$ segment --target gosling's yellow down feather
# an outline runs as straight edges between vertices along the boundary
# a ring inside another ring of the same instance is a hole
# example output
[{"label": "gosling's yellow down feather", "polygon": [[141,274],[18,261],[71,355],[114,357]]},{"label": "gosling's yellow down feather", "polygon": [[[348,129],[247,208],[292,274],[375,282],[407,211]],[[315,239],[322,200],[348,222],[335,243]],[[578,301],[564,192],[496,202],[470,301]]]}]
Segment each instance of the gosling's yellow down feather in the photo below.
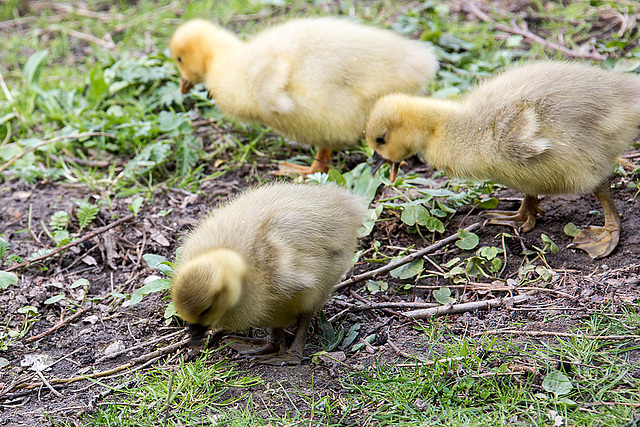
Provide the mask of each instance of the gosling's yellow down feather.
[{"label": "gosling's yellow down feather", "polygon": [[[391,31],[366,26],[343,19],[325,18],[295,19],[262,31],[246,42],[238,39],[233,33],[210,22],[199,19],[188,21],[177,29],[170,42],[171,53],[181,73],[183,91],[198,83],[204,83],[222,112],[236,119],[261,123],[294,140],[319,147],[325,156],[320,162],[330,161],[330,150],[344,148],[357,142],[362,136],[367,113],[377,98],[392,92],[417,93],[434,75],[439,65],[430,46],[422,42],[406,39]],[[314,171],[327,169],[327,165],[316,162]]]},{"label": "gosling's yellow down feather", "polygon": [[638,134],[640,127],[640,76],[618,73],[575,62],[541,61],[517,66],[483,82],[460,100],[441,100],[403,95],[389,95],[380,99],[371,112],[366,125],[366,141],[381,157],[396,163],[415,153],[422,153],[425,161],[454,175],[492,180],[526,194],[520,212],[510,215],[505,212],[488,212],[491,223],[519,226],[528,232],[535,224],[538,194],[583,193],[594,192],[603,206],[605,214],[605,228],[587,228],[574,241],[573,246],[587,251],[594,259],[606,256],[616,247],[620,229],[620,220],[606,184],[617,158]]},{"label": "gosling's yellow down feather", "polygon": [[[288,362],[299,363],[310,318],[324,303],[334,286],[350,266],[355,249],[357,232],[364,218],[365,208],[359,198],[338,187],[288,184],[275,184],[248,191],[217,209],[190,233],[183,244],[173,279],[172,296],[177,311],[187,322],[202,327],[215,327],[231,331],[241,331],[255,326],[272,328],[275,333],[278,329],[298,323],[295,348],[291,349]],[[285,350],[281,342],[277,342],[277,347],[268,349],[280,355]],[[279,340],[272,339],[270,345]]]}]

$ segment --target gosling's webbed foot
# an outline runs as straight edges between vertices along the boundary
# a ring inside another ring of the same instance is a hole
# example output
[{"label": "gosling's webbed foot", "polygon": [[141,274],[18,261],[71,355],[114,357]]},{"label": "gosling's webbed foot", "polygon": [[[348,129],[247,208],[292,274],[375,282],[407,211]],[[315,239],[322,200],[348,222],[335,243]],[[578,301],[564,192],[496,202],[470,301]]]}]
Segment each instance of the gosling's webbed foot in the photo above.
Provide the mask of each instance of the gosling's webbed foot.
[{"label": "gosling's webbed foot", "polygon": [[588,253],[591,258],[596,259],[604,258],[614,250],[618,243],[622,225],[620,217],[611,195],[606,181],[595,189],[594,193],[602,205],[605,223],[604,227],[594,226],[586,227],[580,231],[573,241],[568,247],[582,250]]},{"label": "gosling's webbed foot", "polygon": [[482,212],[479,217],[486,219],[489,224],[496,225],[502,225],[509,226],[523,233],[530,231],[534,228],[537,214],[544,214],[544,211],[538,207],[537,200],[537,196],[526,195],[518,211],[508,211],[494,210]]},{"label": "gosling's webbed foot", "polygon": [[304,176],[318,172],[328,172],[331,161],[331,150],[329,149],[319,148],[315,158],[311,166],[303,166],[294,164],[287,162],[281,162],[279,165],[279,170],[273,172],[274,175],[279,176],[289,176],[302,175]]},{"label": "gosling's webbed foot", "polygon": [[567,247],[585,251],[591,258],[596,259],[604,258],[614,250],[618,243],[620,234],[620,230],[616,228],[611,228],[595,226],[592,226],[582,229],[572,242]]},{"label": "gosling's webbed foot", "polygon": [[291,163],[287,162],[280,162],[278,171],[273,171],[271,175],[280,176],[290,176],[294,177],[298,175],[305,176],[310,174],[315,173],[310,166],[304,166]]}]

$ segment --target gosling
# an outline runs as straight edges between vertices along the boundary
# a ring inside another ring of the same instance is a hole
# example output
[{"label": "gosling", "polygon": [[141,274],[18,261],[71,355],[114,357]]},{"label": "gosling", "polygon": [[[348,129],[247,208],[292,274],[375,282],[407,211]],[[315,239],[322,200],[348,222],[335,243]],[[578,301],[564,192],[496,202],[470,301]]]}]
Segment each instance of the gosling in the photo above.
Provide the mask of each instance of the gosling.
[{"label": "gosling", "polygon": [[[321,308],[339,279],[351,266],[356,245],[357,231],[361,227],[366,209],[361,200],[347,191],[338,187],[288,184],[280,183],[248,191],[217,209],[190,233],[183,244],[173,279],[172,298],[179,315],[189,323],[193,344],[198,344],[208,328],[215,327],[230,331],[242,331],[252,327],[266,327],[270,329],[268,339],[259,341],[264,347],[244,354],[260,363],[276,365],[301,363],[309,324],[313,314]],[[296,328],[293,343],[287,348],[283,328],[295,324]],[[235,340],[250,341],[239,337],[230,337]]]},{"label": "gosling", "polygon": [[378,101],[369,115],[366,127],[366,141],[374,151],[375,171],[385,159],[393,162],[391,180],[395,180],[400,160],[420,152],[427,162],[456,176],[490,180],[524,193],[524,199],[518,211],[488,211],[483,214],[489,223],[511,226],[526,232],[535,227],[536,213],[543,213],[538,206],[538,194],[594,193],[604,209],[604,226],[584,227],[569,246],[586,251],[594,260],[606,257],[617,247],[622,223],[607,185],[617,158],[632,142],[640,131],[640,76],[618,73],[576,62],[542,61],[517,66],[483,82],[460,100],[441,100],[397,94],[385,96]]},{"label": "gosling", "polygon": [[343,149],[358,142],[362,137],[367,113],[381,95],[394,92],[418,93],[435,74],[439,65],[431,47],[423,42],[406,39],[391,31],[370,27],[342,19],[325,17],[296,19],[266,29],[247,42],[241,41],[232,33],[208,21],[197,19],[186,22],[176,30],[170,42],[171,53],[181,73],[181,91],[186,94],[194,84],[204,83],[220,110],[226,115],[238,120],[260,123],[291,139],[318,147],[317,155],[310,168],[284,162],[280,166],[280,174],[306,174],[328,170],[332,150]]}]

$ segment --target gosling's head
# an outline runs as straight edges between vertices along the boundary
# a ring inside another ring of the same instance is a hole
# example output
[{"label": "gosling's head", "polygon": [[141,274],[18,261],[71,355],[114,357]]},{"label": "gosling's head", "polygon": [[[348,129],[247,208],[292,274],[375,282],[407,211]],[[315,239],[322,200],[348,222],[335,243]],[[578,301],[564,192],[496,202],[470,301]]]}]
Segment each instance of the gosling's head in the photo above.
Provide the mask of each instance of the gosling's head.
[{"label": "gosling's head", "polygon": [[247,270],[246,262],[237,252],[227,249],[213,249],[183,263],[179,263],[173,277],[172,298],[178,314],[190,324],[190,330],[192,338],[192,344],[197,344],[211,325],[215,325],[225,314],[240,301],[242,290],[242,282]]},{"label": "gosling's head", "polygon": [[412,104],[415,98],[404,94],[391,94],[381,98],[376,102],[367,119],[365,130],[365,137],[368,145],[374,150],[372,175],[386,161],[391,162],[391,171],[390,178],[393,183],[395,179],[399,165],[402,160],[420,151],[426,136],[422,132],[415,119],[415,114],[412,110]]},{"label": "gosling's head", "polygon": [[204,83],[210,64],[217,52],[225,48],[228,44],[236,42],[235,36],[224,29],[208,21],[200,19],[194,19],[182,24],[173,35],[170,41],[170,52],[176,63],[181,74],[180,89],[182,93],[187,93],[195,84]]}]

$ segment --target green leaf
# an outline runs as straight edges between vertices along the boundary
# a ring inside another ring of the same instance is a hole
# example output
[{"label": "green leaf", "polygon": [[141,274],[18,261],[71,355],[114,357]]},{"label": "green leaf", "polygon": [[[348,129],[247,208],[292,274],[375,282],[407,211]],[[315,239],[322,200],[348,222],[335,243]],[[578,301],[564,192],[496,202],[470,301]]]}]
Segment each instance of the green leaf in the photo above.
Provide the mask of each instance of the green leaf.
[{"label": "green leaf", "polygon": [[496,207],[499,203],[499,199],[493,197],[488,199],[487,199],[478,204],[478,207],[485,209],[492,209]]},{"label": "green leaf", "polygon": [[383,292],[387,290],[388,289],[388,285],[386,282],[382,281],[375,281],[369,280],[366,286],[367,290],[372,293],[376,293],[381,291]]},{"label": "green leaf", "polygon": [[483,247],[478,251],[479,255],[487,259],[487,260],[491,260],[497,256],[499,250],[495,247]]},{"label": "green leaf", "polygon": [[9,242],[5,240],[0,238],[0,260],[1,260],[10,253],[10,244]]},{"label": "green leaf", "polygon": [[27,86],[32,90],[40,94],[44,93],[39,84],[40,75],[47,63],[48,51],[44,50],[33,53],[26,62],[24,68],[24,75],[27,82]]},{"label": "green leaf", "polygon": [[153,280],[139,288],[134,291],[129,302],[129,306],[132,306],[140,302],[145,295],[166,290],[171,287],[171,280],[162,278]]},{"label": "green leaf", "polygon": [[433,290],[432,294],[436,300],[437,301],[442,305],[455,303],[454,302],[456,301],[451,296],[451,290],[447,287],[441,287],[441,288],[437,290]]},{"label": "green leaf", "polygon": [[553,279],[553,274],[552,270],[542,266],[538,266],[536,268],[535,266],[535,271],[545,282],[549,282]]},{"label": "green leaf", "polygon": [[173,302],[170,302],[167,306],[166,308],[163,316],[165,320],[165,324],[168,325],[171,323],[173,317],[178,315],[177,311]]},{"label": "green leaf", "polygon": [[142,205],[144,201],[144,197],[136,197],[131,203],[129,207],[129,211],[133,212],[134,216],[137,216]]},{"label": "green leaf", "polygon": [[479,243],[479,239],[477,235],[473,233],[466,230],[458,230],[458,237],[461,239],[454,243],[461,249],[466,250],[471,250],[475,248]]},{"label": "green leaf", "polygon": [[90,203],[86,201],[83,201],[77,211],[77,217],[79,222],[80,230],[82,230],[88,226],[96,217],[99,211],[99,207]]},{"label": "green leaf", "polygon": [[103,69],[98,62],[93,67],[89,75],[89,85],[86,96],[87,101],[92,108],[96,108],[101,101],[108,95],[109,89],[107,83],[105,82]]},{"label": "green leaf", "polygon": [[392,277],[400,279],[407,279],[412,278],[418,275],[423,269],[424,261],[422,258],[418,258],[391,271],[390,274]]},{"label": "green leaf", "polygon": [[374,198],[380,185],[382,184],[382,178],[379,173],[372,177],[371,174],[371,168],[369,164],[362,162],[352,170],[343,174],[343,176],[346,181],[346,188],[356,195],[361,197],[363,201],[368,206]]},{"label": "green leaf", "polygon": [[567,394],[573,389],[573,385],[568,377],[559,371],[552,371],[545,377],[542,383],[542,387],[548,392],[552,393],[557,397]]},{"label": "green leaf", "polygon": [[21,314],[28,314],[26,315],[33,314],[38,314],[38,311],[36,307],[32,306],[25,306],[18,309],[17,312]]},{"label": "green leaf", "polygon": [[51,216],[50,221],[50,227],[54,230],[52,231],[64,230],[67,228],[70,218],[68,213],[64,211],[57,211]]},{"label": "green leaf", "polygon": [[58,246],[61,246],[66,244],[70,242],[70,233],[66,230],[58,230],[54,232],[53,237],[54,241],[56,242]]},{"label": "green leaf", "polygon": [[143,254],[143,258],[144,260],[150,268],[159,268],[159,264],[163,263],[164,262],[168,262],[167,258],[163,256],[154,254]]},{"label": "green leaf", "polygon": [[417,222],[419,224],[424,224],[430,216],[429,212],[424,206],[420,205],[408,205],[404,206],[401,217],[402,222],[410,226],[414,226]]},{"label": "green leaf", "polygon": [[352,325],[345,335],[345,337],[340,346],[341,349],[345,349],[349,347],[355,340],[358,337],[360,328],[361,327],[360,323],[354,323],[356,324]]},{"label": "green leaf", "polygon": [[426,227],[430,232],[434,232],[436,231],[440,233],[444,233],[445,229],[444,224],[438,219],[434,217],[430,217],[423,223],[419,223],[422,225]]},{"label": "green leaf", "polygon": [[175,158],[177,162],[176,169],[177,173],[181,176],[186,176],[197,162],[200,157],[201,149],[197,138],[192,135],[186,135],[176,139],[175,142],[176,156]]},{"label": "green leaf", "polygon": [[53,304],[65,298],[65,294],[63,293],[62,293],[49,298],[44,301],[44,304],[48,305]]},{"label": "green leaf", "polygon": [[87,286],[90,284],[89,280],[82,278],[81,278],[77,280],[72,284],[70,286],[71,290],[72,289],[82,286]]},{"label": "green leaf", "polygon": [[545,251],[548,250],[553,253],[557,253],[559,250],[556,244],[545,234],[541,234],[541,239],[544,244],[543,250]]},{"label": "green leaf", "polygon": [[335,169],[331,169],[327,172],[329,181],[336,183],[338,186],[345,187],[346,185],[346,180],[342,174],[336,170]]},{"label": "green leaf", "polygon": [[564,232],[566,236],[572,237],[576,237],[580,231],[580,229],[574,224],[570,222],[571,223],[566,224],[564,228]]},{"label": "green leaf", "polygon": [[10,285],[14,285],[18,283],[18,276],[15,274],[11,272],[0,271],[0,289],[7,289]]}]

